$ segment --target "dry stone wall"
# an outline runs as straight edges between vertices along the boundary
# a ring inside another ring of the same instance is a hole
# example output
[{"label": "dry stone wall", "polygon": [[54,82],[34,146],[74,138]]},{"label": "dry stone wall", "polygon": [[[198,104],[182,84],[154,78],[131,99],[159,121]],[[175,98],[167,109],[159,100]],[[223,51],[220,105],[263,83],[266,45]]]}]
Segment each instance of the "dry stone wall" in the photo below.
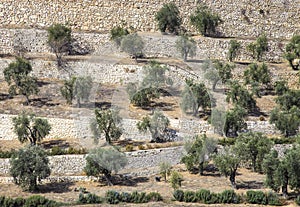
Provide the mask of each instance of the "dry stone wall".
[{"label": "dry stone wall", "polygon": [[[47,118],[47,119],[52,127],[50,133],[46,138],[52,139],[59,138],[63,139],[68,138],[74,138],[84,142],[85,139],[92,138],[92,134],[89,127],[90,117],[79,116],[75,115],[73,119]],[[180,136],[183,137],[186,135],[190,135],[202,133],[214,134],[214,129],[208,122],[202,121],[190,120],[182,118],[183,119],[170,119],[171,127],[177,130]],[[124,131],[122,139],[143,140],[150,140],[152,136],[148,133],[143,134],[139,132],[136,126],[138,120],[130,119],[124,119],[122,123],[122,127]],[[12,140],[17,138],[13,130],[12,118],[15,117],[14,115],[0,114],[0,119],[2,124],[0,126],[0,140]],[[247,121],[248,129],[252,131],[263,132],[270,135],[275,134],[279,134],[279,132],[275,129],[274,125],[270,124],[266,121]]]},{"label": "dry stone wall", "polygon": [[[47,43],[47,33],[45,30],[31,29],[0,29],[0,54],[4,55],[11,54],[16,54],[21,49],[26,52],[31,53],[49,53],[51,50]],[[167,57],[180,58],[178,51],[176,50],[175,43],[178,37],[173,35],[162,35],[158,33],[140,33],[145,43],[144,55],[147,57]],[[76,44],[83,48],[90,50],[91,54],[97,56],[102,55],[121,55],[121,57],[126,57],[126,54],[119,54],[119,51],[110,40],[109,34],[74,32],[73,36],[76,41]],[[192,59],[205,59],[209,58],[214,59],[226,59],[230,44],[229,43],[231,39],[220,39],[212,38],[196,37],[197,46],[197,51],[196,56]],[[283,62],[283,52],[285,47],[286,41],[269,40],[269,51],[265,54],[264,59],[269,62]],[[252,58],[245,48],[250,43],[255,40],[237,39],[241,44],[241,48],[236,60],[243,61],[251,60]],[[106,57],[107,60],[110,57]]]},{"label": "dry stone wall", "polygon": [[54,23],[68,23],[72,28],[80,30],[98,31],[107,32],[114,26],[120,25],[123,22],[139,31],[157,31],[157,24],[155,20],[155,14],[165,3],[174,2],[179,8],[183,21],[183,26],[190,31],[194,31],[189,22],[189,16],[196,8],[198,3],[202,2],[207,4],[215,13],[218,13],[223,21],[219,28],[219,33],[224,36],[231,37],[254,37],[264,32],[269,36],[276,38],[289,38],[295,33],[299,32],[299,26],[298,21],[300,17],[300,0],[268,0],[264,1],[258,0],[204,0],[200,1],[196,0],[111,0],[107,1],[93,0],[89,1],[79,0],[72,1],[58,0],[36,0],[32,1],[22,0],[2,0],[0,4],[0,27],[41,28],[47,27]]},{"label": "dry stone wall", "polygon": [[[128,160],[128,164],[119,172],[125,174],[133,176],[151,175],[153,172],[147,172],[147,169],[157,168],[161,162],[167,162],[173,165],[179,164],[183,151],[183,147],[169,147],[171,148],[166,148],[147,150],[143,150],[125,153]],[[57,156],[49,156],[49,163],[51,170],[51,176],[66,176],[83,175],[83,169],[86,164],[86,155],[61,155]],[[9,175],[9,170],[10,166],[9,159],[0,159],[0,175]],[[153,171],[157,174],[158,169]]]}]

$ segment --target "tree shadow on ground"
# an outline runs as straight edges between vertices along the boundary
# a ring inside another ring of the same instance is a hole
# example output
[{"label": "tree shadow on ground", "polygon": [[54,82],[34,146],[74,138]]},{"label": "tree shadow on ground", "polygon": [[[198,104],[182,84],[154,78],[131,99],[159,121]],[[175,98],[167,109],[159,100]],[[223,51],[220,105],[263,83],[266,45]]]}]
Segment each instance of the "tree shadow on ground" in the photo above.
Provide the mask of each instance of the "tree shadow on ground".
[{"label": "tree shadow on ground", "polygon": [[63,149],[70,147],[69,143],[67,141],[63,140],[51,140],[47,141],[43,141],[41,144],[41,146],[45,149],[50,149],[55,146],[62,148],[65,148]]},{"label": "tree shadow on ground", "polygon": [[13,97],[9,96],[9,94],[0,93],[0,101],[4,101],[11,98]]},{"label": "tree shadow on ground", "polygon": [[[111,102],[107,102],[105,101],[103,102],[96,102],[82,103],[80,104],[80,108],[94,109],[95,108],[103,109],[107,109],[111,108],[112,105]],[[76,107],[75,105],[74,107]]]},{"label": "tree shadow on ground", "polygon": [[37,83],[38,87],[47,86],[45,85],[50,85],[51,83],[52,82],[44,81],[39,81],[38,79]]},{"label": "tree shadow on ground", "polygon": [[240,189],[260,189],[264,188],[264,186],[263,182],[255,181],[237,181],[237,188]]},{"label": "tree shadow on ground", "polygon": [[75,183],[73,182],[51,182],[53,183],[49,183],[39,186],[38,189],[38,193],[43,193],[41,194],[50,193],[63,193],[73,191],[69,188],[72,186],[74,186]]},{"label": "tree shadow on ground", "polygon": [[128,145],[137,146],[142,145],[146,143],[145,141],[136,141],[125,139],[127,140],[123,140],[113,141],[113,145],[115,145],[125,147]]},{"label": "tree shadow on ground", "polygon": [[119,175],[115,175],[117,176],[113,176],[112,181],[112,182],[114,185],[123,186],[137,186],[137,184],[142,183],[148,182],[149,180],[149,178],[145,177],[137,177],[129,176]]},{"label": "tree shadow on ground", "polygon": [[51,107],[59,105],[59,103],[51,103],[52,100],[48,98],[33,98],[35,99],[30,99],[30,105],[35,107],[39,107],[40,108],[44,106]]}]

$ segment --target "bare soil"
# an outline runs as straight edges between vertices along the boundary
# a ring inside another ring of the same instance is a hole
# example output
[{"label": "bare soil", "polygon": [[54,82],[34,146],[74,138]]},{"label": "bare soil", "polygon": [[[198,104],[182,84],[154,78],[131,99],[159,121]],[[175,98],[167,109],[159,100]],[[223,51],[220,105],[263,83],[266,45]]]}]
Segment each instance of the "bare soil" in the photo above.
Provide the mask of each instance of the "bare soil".
[{"label": "bare soil", "polygon": [[[99,182],[85,182],[63,183],[58,183],[44,184],[40,186],[40,192],[33,195],[38,194],[57,201],[66,202],[75,202],[78,198],[79,192],[74,190],[80,187],[84,188],[91,193],[101,196],[104,196],[108,190],[114,190],[122,192],[131,192],[135,191],[144,192],[158,192],[164,197],[164,202],[144,204],[143,205],[125,204],[119,206],[211,206],[260,206],[258,205],[241,204],[239,205],[215,205],[193,204],[186,204],[172,201],[172,194],[173,190],[171,187],[170,183],[162,181],[157,183],[155,180],[155,176],[149,177],[141,177],[129,178],[121,180],[114,186],[107,186],[103,183]],[[216,171],[205,172],[205,176],[200,176],[197,174],[191,174],[185,170],[183,165],[174,166],[183,176],[184,180],[180,189],[196,191],[200,189],[207,189],[213,192],[220,192],[227,189],[232,189],[228,179],[222,176]],[[248,190],[258,190],[267,191],[270,190],[264,187],[263,183],[265,176],[261,174],[251,172],[250,170],[244,169],[239,169],[236,179],[238,189],[235,191],[240,194],[244,193]],[[23,192],[20,187],[19,187],[14,184],[0,184],[0,196],[21,197],[28,197],[34,194],[33,193]],[[96,205],[83,205],[86,206],[98,206]]]}]

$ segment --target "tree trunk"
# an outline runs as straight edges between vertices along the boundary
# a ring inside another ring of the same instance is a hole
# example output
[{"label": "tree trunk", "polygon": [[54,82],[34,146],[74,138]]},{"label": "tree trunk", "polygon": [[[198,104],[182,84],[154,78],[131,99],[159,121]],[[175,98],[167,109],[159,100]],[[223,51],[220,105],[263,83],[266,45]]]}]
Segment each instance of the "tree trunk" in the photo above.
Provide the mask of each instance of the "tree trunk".
[{"label": "tree trunk", "polygon": [[204,174],[204,162],[200,162],[199,165],[199,173],[202,177]]},{"label": "tree trunk", "polygon": [[215,81],[214,83],[213,81],[212,90],[215,91],[217,83],[218,83],[218,81]]},{"label": "tree trunk", "polygon": [[252,160],[252,166],[253,164],[252,168],[254,172],[257,172],[256,163],[256,156],[254,156]]},{"label": "tree trunk", "polygon": [[104,174],[105,180],[106,178],[107,183],[109,186],[113,186],[113,183],[111,181],[111,175],[110,174],[106,174],[105,176]]},{"label": "tree trunk", "polygon": [[184,62],[188,61],[187,60],[187,53],[185,51],[184,56]]},{"label": "tree trunk", "polygon": [[230,181],[233,189],[236,189],[236,181],[235,183],[236,170],[234,170],[230,175]]}]

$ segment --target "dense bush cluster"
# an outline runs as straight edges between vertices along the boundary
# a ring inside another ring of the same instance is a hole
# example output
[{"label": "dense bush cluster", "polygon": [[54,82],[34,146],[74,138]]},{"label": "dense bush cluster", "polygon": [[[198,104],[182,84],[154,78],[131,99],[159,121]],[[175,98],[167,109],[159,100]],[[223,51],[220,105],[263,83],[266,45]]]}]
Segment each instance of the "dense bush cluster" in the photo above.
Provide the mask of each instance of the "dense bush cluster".
[{"label": "dense bush cluster", "polygon": [[211,192],[205,189],[201,189],[195,192],[193,191],[174,190],[173,196],[174,197],[176,201],[185,202],[195,202],[209,204],[225,203],[230,204],[236,204],[240,203],[245,202],[253,204],[274,205],[281,205],[280,201],[277,195],[277,194],[269,192],[270,193],[265,193],[261,191],[248,191],[246,192],[246,196],[237,194],[232,190],[224,190],[223,192],[219,193],[215,193]]},{"label": "dense bush cluster", "polygon": [[17,198],[15,199],[7,197],[1,196],[0,197],[0,206],[3,207],[44,207],[58,207],[64,205],[63,203],[55,202],[57,201],[50,200],[42,196],[36,195],[26,198]]},{"label": "dense bush cluster", "polygon": [[104,198],[101,198],[101,197],[94,194],[88,193],[86,196],[81,193],[79,197],[78,203],[83,204],[93,204],[105,202],[109,204],[128,203],[145,203],[153,201],[162,201],[163,199],[161,195],[159,193],[155,192],[146,193],[144,192],[140,192],[140,193],[136,191],[131,193],[123,192],[119,192],[111,190],[107,191]]},{"label": "dense bush cluster", "polygon": [[223,203],[240,203],[241,197],[232,190],[226,190],[220,193],[214,193],[204,189],[199,190],[195,192],[193,191],[189,191],[175,190],[173,194],[175,200],[183,202],[196,202],[208,204]]}]

